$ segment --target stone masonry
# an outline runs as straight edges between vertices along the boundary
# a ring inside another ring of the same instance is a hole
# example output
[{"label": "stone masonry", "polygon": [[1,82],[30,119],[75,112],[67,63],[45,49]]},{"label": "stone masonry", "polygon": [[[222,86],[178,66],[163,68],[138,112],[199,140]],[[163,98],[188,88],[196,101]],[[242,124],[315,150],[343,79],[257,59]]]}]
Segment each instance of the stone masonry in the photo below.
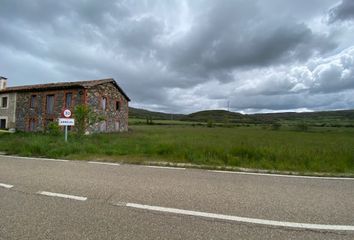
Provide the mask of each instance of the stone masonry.
[{"label": "stone masonry", "polygon": [[[97,85],[98,86],[89,89],[87,93],[87,103],[96,114],[106,119],[101,122],[95,124],[89,128],[89,132],[120,132],[128,130],[128,100],[124,96],[111,82],[107,84]],[[106,101],[106,109],[103,109],[103,105],[102,101]],[[107,100],[102,100],[105,98]]]},{"label": "stone masonry", "polygon": [[[104,79],[100,80],[95,80],[87,81],[37,85],[8,88],[0,91],[0,96],[5,95],[11,97],[9,103],[13,104],[12,113],[6,112],[6,116],[12,116],[11,120],[19,131],[44,131],[50,122],[55,122],[61,117],[61,113],[66,107],[68,101],[70,102],[72,112],[74,113],[75,107],[79,105],[87,105],[104,120],[93,125],[87,129],[87,133],[110,132],[120,132],[128,130],[128,104],[130,100],[120,87],[117,84],[114,79]],[[48,111],[48,98],[52,98],[51,111]],[[0,118],[5,112],[0,109]],[[71,97],[72,101],[67,100],[68,93]]]},{"label": "stone masonry", "polygon": [[[15,111],[16,113],[16,93],[0,93],[0,120],[5,120],[6,122],[6,128],[15,128],[16,120]],[[6,107],[2,107],[2,102],[5,97],[8,105]]]}]

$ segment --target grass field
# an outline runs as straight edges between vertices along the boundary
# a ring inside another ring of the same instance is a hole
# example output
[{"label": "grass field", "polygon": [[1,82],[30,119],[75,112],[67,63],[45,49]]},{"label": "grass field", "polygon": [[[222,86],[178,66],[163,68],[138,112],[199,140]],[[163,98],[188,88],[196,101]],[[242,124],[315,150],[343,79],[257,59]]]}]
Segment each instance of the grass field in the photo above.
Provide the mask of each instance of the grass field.
[{"label": "grass field", "polygon": [[150,161],[167,161],[177,163],[190,163],[199,165],[220,166],[231,166],[275,170],[307,172],[354,173],[354,128],[320,128],[305,132],[284,129],[275,131],[259,127],[211,128],[200,126],[157,126],[134,125],[129,133],[113,134],[101,134],[78,138],[71,136],[68,143],[63,143],[63,136],[53,136],[41,134],[18,133],[14,134],[0,134],[0,151],[10,154],[16,154],[24,156],[37,156],[55,158],[80,159],[97,159],[113,161],[135,162]]}]

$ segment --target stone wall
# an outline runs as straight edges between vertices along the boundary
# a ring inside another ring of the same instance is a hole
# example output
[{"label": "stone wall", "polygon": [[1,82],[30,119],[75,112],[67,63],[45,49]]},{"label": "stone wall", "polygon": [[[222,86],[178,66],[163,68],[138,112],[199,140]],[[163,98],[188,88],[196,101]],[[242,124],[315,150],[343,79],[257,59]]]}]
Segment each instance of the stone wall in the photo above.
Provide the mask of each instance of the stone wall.
[{"label": "stone wall", "polygon": [[0,95],[0,105],[1,103],[2,96],[3,97],[7,97],[8,104],[7,108],[3,108],[0,106],[0,119],[6,119],[6,122],[7,128],[13,128],[15,127],[16,117],[15,113],[16,111],[16,93],[3,93],[1,94]]},{"label": "stone wall", "polygon": [[[49,122],[54,121],[61,117],[61,113],[65,106],[65,97],[67,93],[72,93],[72,105],[71,110],[73,111],[76,106],[84,103],[85,99],[85,89],[70,89],[66,90],[49,91],[33,92],[21,92],[17,94],[17,101],[16,116],[17,120],[16,124],[16,128],[21,131],[30,131],[30,122],[34,120],[35,127],[34,131],[44,131]],[[54,95],[54,109],[53,114],[46,114],[46,97],[49,95]],[[36,96],[35,106],[31,107],[31,96]]]},{"label": "stone wall", "polygon": [[[104,132],[119,132],[128,131],[128,113],[129,109],[127,100],[115,86],[111,83],[104,84],[98,85],[92,88],[88,89],[87,96],[87,103],[95,113],[106,119],[101,122],[95,124],[89,128],[89,133]],[[106,109],[102,109],[102,104],[103,98],[106,98]],[[119,110],[116,109],[117,101],[119,104]]]}]

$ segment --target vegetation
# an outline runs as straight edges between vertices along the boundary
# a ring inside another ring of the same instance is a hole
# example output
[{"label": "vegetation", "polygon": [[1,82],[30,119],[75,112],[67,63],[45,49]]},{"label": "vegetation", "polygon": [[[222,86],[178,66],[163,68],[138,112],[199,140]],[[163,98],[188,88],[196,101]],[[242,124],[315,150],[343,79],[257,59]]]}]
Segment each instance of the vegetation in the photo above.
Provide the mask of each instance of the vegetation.
[{"label": "vegetation", "polygon": [[180,120],[186,115],[180,114],[174,114],[158,112],[155,112],[142,109],[134,108],[130,107],[129,110],[129,114],[130,118],[139,119],[144,119],[151,118],[155,120]]},{"label": "vegetation", "polygon": [[58,123],[59,122],[51,122],[50,124],[49,122],[47,129],[46,128],[47,133],[49,133],[51,135],[55,136],[59,136],[61,132],[61,128]]},{"label": "vegetation", "polygon": [[[221,110],[212,110],[202,111],[186,115],[152,112],[140,109],[130,108],[130,117],[134,119],[145,119],[148,117],[154,120],[165,120],[179,122],[183,122],[177,124],[183,124],[184,121],[188,125],[191,121],[197,124],[206,123],[211,119],[215,125],[222,124],[225,126],[236,125],[261,125],[266,124],[270,126],[274,123],[278,123],[282,126],[290,126],[295,128],[300,124],[298,123],[305,124],[309,127],[347,127],[354,128],[354,110],[333,111],[319,112],[309,112],[297,113],[293,112],[277,113],[255,114],[243,114]],[[162,125],[167,122],[161,122]]]},{"label": "vegetation", "polygon": [[25,156],[39,156],[55,158],[120,161],[136,162],[151,161],[166,161],[178,163],[188,163],[213,166],[229,166],[307,172],[354,173],[354,129],[348,128],[317,128],[313,127],[307,131],[299,131],[292,128],[283,126],[276,131],[258,126],[225,128],[218,126],[211,128],[204,126],[192,126],[134,125],[129,132],[116,134],[100,134],[87,136],[83,138],[72,136],[69,139],[70,144],[65,144],[61,136],[56,136],[45,134],[18,133],[14,134],[0,134],[0,150],[9,154],[17,154]]},{"label": "vegetation", "polygon": [[78,136],[82,136],[84,135],[87,128],[92,125],[100,121],[104,120],[104,118],[93,112],[88,106],[84,105],[80,105],[76,107],[74,113],[76,121],[76,128]]},{"label": "vegetation", "polygon": [[80,159],[89,159],[116,161],[140,162],[149,161],[161,161],[223,167],[227,166],[303,172],[354,173],[354,111],[341,111],[306,113],[282,113],[246,115],[220,110],[203,111],[187,115],[161,113],[131,108],[129,123],[131,127],[129,133],[109,134],[99,134],[82,137],[88,125],[104,120],[83,106],[79,106],[74,113],[76,120],[76,132],[71,132],[70,144],[64,143],[56,125],[50,126],[47,134],[31,134],[27,133],[5,134],[0,134],[0,151],[27,156],[39,156],[57,158]]}]

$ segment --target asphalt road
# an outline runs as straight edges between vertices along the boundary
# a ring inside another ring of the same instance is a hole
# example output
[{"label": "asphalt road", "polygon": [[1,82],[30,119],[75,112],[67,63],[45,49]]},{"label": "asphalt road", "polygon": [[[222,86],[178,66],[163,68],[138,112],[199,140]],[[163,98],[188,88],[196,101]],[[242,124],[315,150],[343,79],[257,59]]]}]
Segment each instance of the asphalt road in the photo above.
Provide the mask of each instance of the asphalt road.
[{"label": "asphalt road", "polygon": [[151,239],[354,239],[354,180],[342,179],[303,178],[216,172],[190,169],[158,168],[134,165],[105,165],[86,162],[41,160],[0,156],[0,239]]}]

